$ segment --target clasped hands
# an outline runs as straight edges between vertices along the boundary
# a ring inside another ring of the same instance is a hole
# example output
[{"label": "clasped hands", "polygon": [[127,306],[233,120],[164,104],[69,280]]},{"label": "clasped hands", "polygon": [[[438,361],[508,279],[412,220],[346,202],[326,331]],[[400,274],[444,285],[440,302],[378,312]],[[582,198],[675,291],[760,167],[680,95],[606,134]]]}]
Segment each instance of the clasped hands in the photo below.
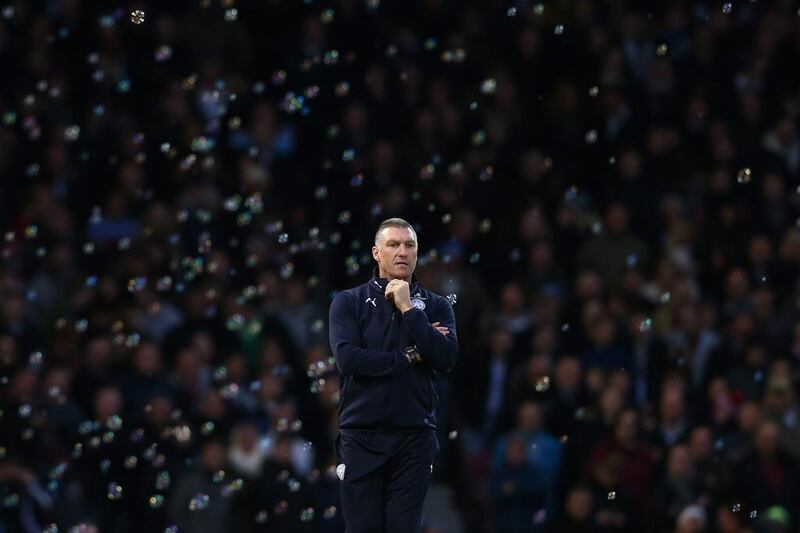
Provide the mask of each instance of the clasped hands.
[{"label": "clasped hands", "polygon": [[[392,302],[403,314],[413,308],[410,297],[410,290],[408,282],[398,279],[392,279],[387,285],[384,296],[388,300]],[[445,336],[449,333],[449,329],[438,322],[430,324],[440,333]]]}]

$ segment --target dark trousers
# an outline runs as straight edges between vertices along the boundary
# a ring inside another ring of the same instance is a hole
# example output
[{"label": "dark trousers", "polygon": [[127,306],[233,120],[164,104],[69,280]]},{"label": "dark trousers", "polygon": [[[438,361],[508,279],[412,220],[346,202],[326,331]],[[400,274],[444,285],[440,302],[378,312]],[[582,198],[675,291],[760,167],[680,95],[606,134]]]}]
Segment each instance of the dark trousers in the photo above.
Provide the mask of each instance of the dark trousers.
[{"label": "dark trousers", "polygon": [[335,448],[343,512],[346,526],[346,533],[420,533],[422,525],[422,508],[431,478],[435,454],[438,450],[438,442],[434,430],[414,433],[398,433],[342,430],[336,440]]}]

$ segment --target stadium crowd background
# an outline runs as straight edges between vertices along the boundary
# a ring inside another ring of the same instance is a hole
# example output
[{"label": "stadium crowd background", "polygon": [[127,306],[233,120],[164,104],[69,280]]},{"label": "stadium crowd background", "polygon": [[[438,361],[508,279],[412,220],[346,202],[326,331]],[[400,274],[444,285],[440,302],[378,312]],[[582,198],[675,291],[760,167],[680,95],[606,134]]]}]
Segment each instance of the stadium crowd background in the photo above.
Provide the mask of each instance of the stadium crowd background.
[{"label": "stadium crowd background", "polygon": [[690,2],[554,1],[549,2],[184,0],[120,3],[83,0],[5,0],[0,6],[0,401],[0,531],[342,531],[332,454],[339,384],[327,344],[326,321],[331,294],[369,279],[373,231],[382,219],[401,215],[416,225],[420,240],[419,278],[424,285],[455,300],[462,357],[454,373],[440,378],[442,442],[435,482],[451,485],[471,531],[743,532],[800,530],[800,276],[800,11],[793,1]]}]

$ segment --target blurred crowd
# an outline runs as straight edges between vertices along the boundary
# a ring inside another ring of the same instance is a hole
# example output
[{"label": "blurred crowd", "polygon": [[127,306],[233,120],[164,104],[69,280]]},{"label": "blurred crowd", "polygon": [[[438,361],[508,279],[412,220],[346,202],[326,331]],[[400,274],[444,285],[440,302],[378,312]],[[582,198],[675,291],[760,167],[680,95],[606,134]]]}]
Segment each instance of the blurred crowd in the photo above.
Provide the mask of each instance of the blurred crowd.
[{"label": "blurred crowd", "polygon": [[165,531],[343,531],[331,446],[337,430],[339,382],[327,342],[327,310],[334,292],[362,283],[372,275],[371,240],[379,221],[399,215],[415,224],[421,244],[417,274],[424,286],[455,301],[461,357],[453,374],[439,376],[441,429],[435,483],[453,488],[457,510],[471,532],[800,532],[800,26],[800,11],[793,1],[671,2],[577,1],[191,0],[113,2],[86,0],[5,0],[0,12],[0,531]]}]

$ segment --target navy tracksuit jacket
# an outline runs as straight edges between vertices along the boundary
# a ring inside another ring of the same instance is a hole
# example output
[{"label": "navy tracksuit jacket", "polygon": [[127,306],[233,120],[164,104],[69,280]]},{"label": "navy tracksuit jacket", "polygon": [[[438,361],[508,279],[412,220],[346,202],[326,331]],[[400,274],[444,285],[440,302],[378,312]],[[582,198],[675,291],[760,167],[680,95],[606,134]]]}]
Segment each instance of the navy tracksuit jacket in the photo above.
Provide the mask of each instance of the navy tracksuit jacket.
[{"label": "navy tracksuit jacket", "polygon": [[[329,326],[330,345],[341,375],[339,415],[340,434],[335,445],[347,533],[376,532],[417,532],[421,525],[421,511],[432,468],[433,456],[438,448],[435,434],[438,397],[434,385],[436,372],[449,372],[455,364],[458,354],[455,318],[452,306],[446,298],[419,287],[416,277],[412,277],[410,291],[413,308],[403,314],[383,296],[389,280],[377,277],[377,271],[369,282],[337,294],[330,307]],[[415,344],[422,358],[422,363],[411,367],[401,349]],[[430,325],[439,322],[450,330],[445,337]]]}]

